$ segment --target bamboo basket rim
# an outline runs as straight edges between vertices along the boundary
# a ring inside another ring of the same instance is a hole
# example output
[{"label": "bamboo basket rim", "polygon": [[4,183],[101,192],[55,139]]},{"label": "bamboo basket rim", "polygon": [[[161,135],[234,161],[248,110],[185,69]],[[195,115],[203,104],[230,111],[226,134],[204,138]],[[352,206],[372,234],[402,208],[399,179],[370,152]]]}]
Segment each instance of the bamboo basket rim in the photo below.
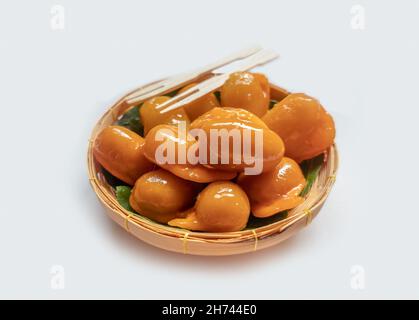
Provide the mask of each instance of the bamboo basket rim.
[{"label": "bamboo basket rim", "polygon": [[[89,181],[94,191],[102,204],[125,221],[125,229],[128,231],[131,225],[149,232],[163,236],[172,237],[178,239],[186,239],[189,241],[200,241],[208,243],[235,243],[265,238],[284,231],[298,222],[305,219],[305,225],[309,224],[316,216],[315,211],[322,206],[330,192],[335,181],[339,163],[339,158],[336,144],[333,144],[326,153],[326,160],[323,164],[318,175],[315,180],[303,203],[297,207],[288,211],[287,217],[278,221],[265,225],[250,229],[246,229],[234,232],[205,232],[191,231],[174,227],[156,222],[140,215],[131,212],[123,208],[118,202],[114,192],[104,179],[103,175],[99,169],[101,167],[94,158],[93,153],[93,143],[99,131],[104,127],[103,123],[110,118],[112,121],[109,123],[114,123],[120,116],[134,105],[129,105],[125,103],[125,98],[140,88],[137,88],[129,92],[115,102],[102,116],[96,124],[93,129],[89,140],[87,154],[87,162]],[[321,175],[326,175],[324,184],[318,189],[319,180]],[[282,90],[283,89],[271,84],[272,87]],[[170,88],[169,93],[178,88]],[[141,104],[140,100],[136,105]]]}]

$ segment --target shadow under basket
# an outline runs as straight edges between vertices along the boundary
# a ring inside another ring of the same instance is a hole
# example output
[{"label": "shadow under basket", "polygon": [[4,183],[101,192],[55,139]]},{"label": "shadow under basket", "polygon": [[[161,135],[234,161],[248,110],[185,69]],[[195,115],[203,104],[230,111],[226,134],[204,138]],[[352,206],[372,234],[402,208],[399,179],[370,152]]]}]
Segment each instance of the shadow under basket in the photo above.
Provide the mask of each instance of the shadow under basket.
[{"label": "shadow under basket", "polygon": [[[180,253],[196,255],[219,256],[247,253],[270,247],[287,239],[309,224],[317,216],[329,194],[335,181],[338,164],[338,154],[336,145],[331,146],[326,153],[325,160],[321,167],[319,173],[310,190],[305,196],[305,201],[297,207],[289,211],[285,218],[273,223],[255,228],[234,232],[214,233],[190,231],[161,224],[139,215],[126,210],[119,204],[116,198],[115,191],[107,182],[102,172],[102,168],[93,155],[93,142],[100,131],[104,128],[115,123],[120,116],[132,106],[126,104],[125,99],[129,93],[117,102],[103,115],[94,128],[90,139],[87,156],[89,180],[96,194],[109,217],[131,234],[149,244],[167,250]],[[271,84],[271,98],[280,101],[290,92]]]}]

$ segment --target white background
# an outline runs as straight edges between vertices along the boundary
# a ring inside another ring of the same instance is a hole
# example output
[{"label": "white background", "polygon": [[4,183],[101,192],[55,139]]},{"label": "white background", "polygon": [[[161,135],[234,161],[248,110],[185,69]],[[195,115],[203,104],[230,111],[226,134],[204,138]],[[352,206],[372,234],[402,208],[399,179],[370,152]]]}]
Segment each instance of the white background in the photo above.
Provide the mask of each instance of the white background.
[{"label": "white background", "polygon": [[[418,114],[419,1],[264,1],[182,1],[69,1],[10,1],[0,1],[0,104],[1,112],[0,255],[0,298],[147,298],[176,299],[191,298],[275,298],[419,298],[419,212],[417,203],[418,157]],[[188,256],[160,251],[135,239],[105,216],[88,182],[85,160],[89,134],[96,121],[113,102],[126,91],[157,78],[198,67],[255,42],[277,50],[282,58],[261,69],[273,82],[293,91],[301,91],[318,97],[335,118],[337,127],[337,141],[341,155],[341,166],[335,187],[320,215],[311,225],[289,241],[261,252],[239,256],[213,258]],[[65,30],[52,30],[50,9],[54,3],[65,7]],[[54,264],[63,266],[65,273],[65,289],[51,289],[51,268]],[[365,8],[365,30],[353,30],[351,8],[358,3]],[[351,267],[361,265],[365,271],[365,288],[359,291],[351,287]]]}]

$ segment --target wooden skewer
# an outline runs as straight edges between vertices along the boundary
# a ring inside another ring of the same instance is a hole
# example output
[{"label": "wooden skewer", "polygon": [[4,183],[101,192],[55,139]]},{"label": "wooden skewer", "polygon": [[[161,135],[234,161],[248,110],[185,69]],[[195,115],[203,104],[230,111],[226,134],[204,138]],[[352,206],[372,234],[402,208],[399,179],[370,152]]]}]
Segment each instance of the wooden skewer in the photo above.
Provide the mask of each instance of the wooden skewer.
[{"label": "wooden skewer", "polygon": [[279,57],[273,50],[263,50],[256,53],[246,60],[243,65],[230,72],[213,77],[196,85],[181,93],[167,101],[161,104],[156,107],[158,109],[164,109],[159,112],[163,114],[178,108],[199,98],[208,93],[213,91],[223,85],[232,73],[240,71],[246,71],[256,66],[265,64]]},{"label": "wooden skewer", "polygon": [[186,82],[205,75],[210,73],[214,70],[236,61],[241,60],[250,56],[263,49],[259,46],[253,46],[230,55],[206,66],[189,73],[184,73],[170,77],[143,87],[127,96],[125,101],[129,104],[133,104],[159,94],[165,91],[169,88],[178,86]]},{"label": "wooden skewer", "polygon": [[[156,109],[162,109],[167,106],[188,96],[198,91],[204,87],[204,86],[209,85],[213,82],[217,81],[217,82],[221,79],[227,78],[233,73],[239,71],[244,71],[249,69],[257,65],[253,63],[268,56],[273,55],[275,59],[277,56],[273,51],[265,49],[256,53],[251,56],[246,60],[245,59],[244,65],[238,67],[231,71],[206,80],[192,87],[177,95],[171,99],[157,106],[156,105]],[[167,111],[161,111],[161,113],[165,113]],[[263,62],[262,64],[267,62]]]}]

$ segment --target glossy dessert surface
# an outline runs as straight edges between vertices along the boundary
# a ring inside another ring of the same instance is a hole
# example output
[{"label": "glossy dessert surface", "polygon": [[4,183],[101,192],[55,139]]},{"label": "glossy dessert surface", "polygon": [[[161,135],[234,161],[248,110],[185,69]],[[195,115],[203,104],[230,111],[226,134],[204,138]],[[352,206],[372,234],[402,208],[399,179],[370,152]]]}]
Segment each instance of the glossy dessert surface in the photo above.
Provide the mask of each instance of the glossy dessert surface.
[{"label": "glossy dessert surface", "polygon": [[[194,120],[203,114],[207,112],[216,107],[220,107],[220,104],[214,93],[211,92],[196,100],[184,106],[183,107],[190,121]],[[181,93],[191,88],[196,84],[193,83],[185,87],[178,92]]]},{"label": "glossy dessert surface", "polygon": [[140,109],[140,117],[144,126],[144,134],[146,135],[153,128],[158,125],[163,124],[176,125],[182,121],[189,125],[190,120],[183,107],[166,113],[160,113],[159,105],[169,100],[171,98],[167,96],[159,96],[154,98],[150,99],[143,103]]},{"label": "glossy dessert surface", "polygon": [[[263,162],[263,166],[262,171],[269,171],[281,160],[285,150],[282,140],[276,133],[269,129],[265,123],[257,116],[246,110],[238,108],[214,108],[191,123],[190,130],[199,129],[205,132],[206,137],[215,137],[218,141],[217,145],[207,143],[207,162],[211,167],[223,170],[242,172],[246,167],[253,167],[255,164],[248,159],[258,156]],[[222,159],[223,154],[228,156],[228,160],[224,164]],[[223,138],[226,143],[228,149],[223,148]],[[211,133],[213,132],[219,133],[219,138]],[[217,161],[210,161],[213,159],[217,159]],[[235,151],[235,142],[237,147]]]},{"label": "glossy dessert surface", "polygon": [[318,100],[302,93],[295,93],[288,96],[284,99],[274,105],[274,106],[262,119],[267,125],[271,129],[279,135],[283,139],[285,146],[285,155],[299,162],[312,158],[320,154],[326,150],[333,144],[335,136],[335,127],[333,119],[329,113],[323,107]]},{"label": "glossy dessert surface", "polygon": [[132,208],[143,215],[158,222],[165,223],[179,216],[185,210],[193,205],[195,197],[202,187],[198,184],[179,178],[167,171],[161,169],[149,172],[141,176],[136,182],[131,194],[129,201]]},{"label": "glossy dessert surface", "polygon": [[185,213],[186,218],[179,218],[169,221],[169,225],[183,228],[191,230],[214,232],[238,231],[244,229],[250,216],[250,206],[248,198],[245,192],[235,183],[228,181],[218,181],[210,184],[200,193],[196,202],[195,207]]},{"label": "glossy dessert surface", "polygon": [[221,103],[222,107],[239,108],[244,109],[259,117],[263,116],[268,111],[270,98],[269,90],[270,91],[269,83],[266,77],[261,74],[255,74],[248,72],[237,72],[232,74],[222,87],[220,91],[221,97]]},{"label": "glossy dessert surface", "polygon": [[147,136],[145,141],[144,150],[145,157],[152,162],[180,177],[180,178],[200,183],[207,183],[219,180],[228,180],[233,179],[237,174],[233,172],[229,172],[208,168],[199,163],[190,163],[188,153],[193,153],[197,152],[195,139],[187,133],[183,137],[176,126],[164,125],[158,125],[151,130]]},{"label": "glossy dessert surface", "polygon": [[135,181],[144,173],[154,169],[154,164],[145,158],[143,148],[145,142],[143,138],[137,134],[126,128],[121,126],[109,126],[99,133],[94,142],[93,152],[96,159],[102,166],[112,174],[129,185],[134,185]]},{"label": "glossy dessert surface", "polygon": [[253,176],[241,174],[238,179],[238,183],[248,195],[250,200],[253,215],[260,218],[268,217],[283,211],[294,208],[305,200],[300,195],[306,184],[304,176],[297,162],[285,156],[280,163],[271,171],[258,175]]}]

